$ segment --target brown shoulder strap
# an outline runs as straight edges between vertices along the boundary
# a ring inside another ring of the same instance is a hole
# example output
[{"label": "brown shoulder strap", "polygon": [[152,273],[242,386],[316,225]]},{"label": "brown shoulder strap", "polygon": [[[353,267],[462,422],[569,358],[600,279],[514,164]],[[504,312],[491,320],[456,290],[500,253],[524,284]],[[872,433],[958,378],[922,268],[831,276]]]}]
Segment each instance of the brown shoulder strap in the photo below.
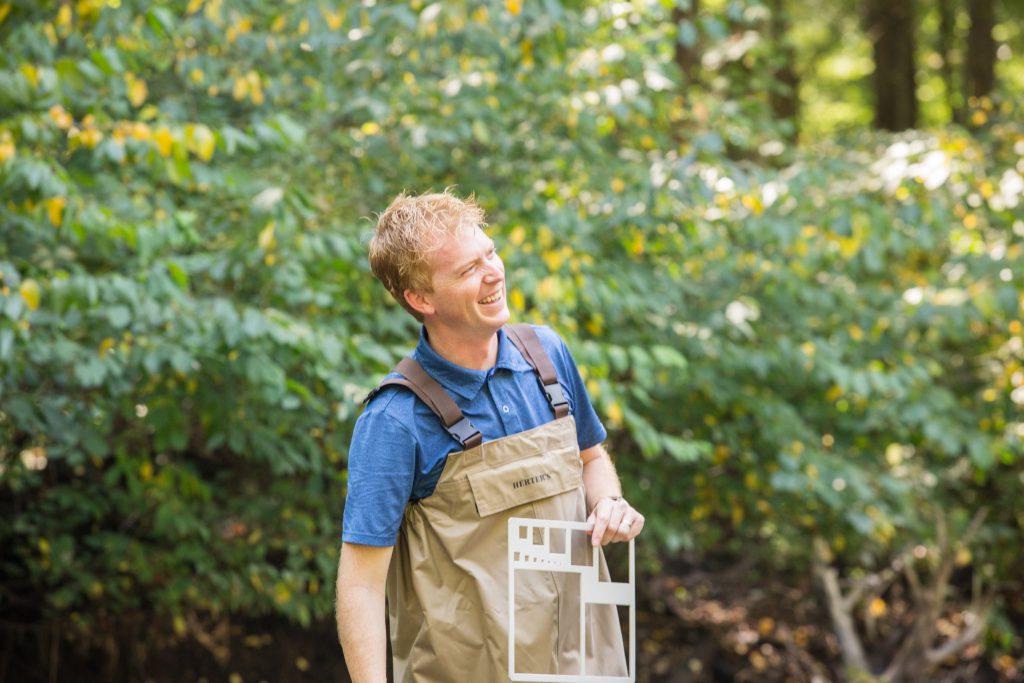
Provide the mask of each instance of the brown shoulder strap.
[{"label": "brown shoulder strap", "polygon": [[536,332],[531,325],[524,323],[515,323],[504,327],[510,339],[520,351],[529,364],[533,367],[541,381],[545,395],[551,405],[556,417],[560,418],[569,414],[569,404],[563,393],[554,367]]},{"label": "brown shoulder strap", "polygon": [[482,444],[482,434],[473,426],[453,400],[435,380],[412,358],[406,356],[395,366],[395,371],[404,377],[384,380],[364,400],[365,404],[385,386],[398,385],[407,387],[435,413],[451,436],[466,450]]}]

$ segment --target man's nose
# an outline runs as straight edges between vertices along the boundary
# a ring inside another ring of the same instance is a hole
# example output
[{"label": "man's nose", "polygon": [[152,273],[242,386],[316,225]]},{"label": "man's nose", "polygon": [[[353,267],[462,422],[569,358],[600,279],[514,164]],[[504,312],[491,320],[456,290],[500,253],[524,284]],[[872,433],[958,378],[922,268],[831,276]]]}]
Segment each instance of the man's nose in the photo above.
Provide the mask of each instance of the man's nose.
[{"label": "man's nose", "polygon": [[501,258],[495,254],[493,259],[487,261],[488,272],[487,277],[494,279],[503,279],[504,275],[504,267]]}]

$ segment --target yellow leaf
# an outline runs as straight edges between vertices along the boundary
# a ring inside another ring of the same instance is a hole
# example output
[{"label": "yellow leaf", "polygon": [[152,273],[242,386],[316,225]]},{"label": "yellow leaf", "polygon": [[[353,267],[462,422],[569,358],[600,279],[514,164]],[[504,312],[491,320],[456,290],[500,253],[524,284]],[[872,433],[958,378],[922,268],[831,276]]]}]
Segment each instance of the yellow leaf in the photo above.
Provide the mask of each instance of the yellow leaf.
[{"label": "yellow leaf", "polygon": [[54,226],[58,227],[62,224],[63,212],[66,205],[66,198],[58,196],[44,200],[43,203],[45,206],[49,219]]},{"label": "yellow leaf", "polygon": [[152,133],[148,125],[143,122],[133,122],[130,127],[129,133],[132,138],[139,141],[144,141],[148,140],[152,137]]},{"label": "yellow leaf", "polygon": [[528,68],[532,67],[534,63],[533,52],[533,45],[531,40],[523,40],[520,45],[523,63],[524,67]]},{"label": "yellow leaf", "polygon": [[191,143],[190,148],[196,153],[198,157],[204,161],[209,161],[212,157],[214,153],[216,145],[216,140],[212,131],[206,126],[201,123],[192,128]]},{"label": "yellow leaf", "polygon": [[518,289],[512,289],[509,293],[509,302],[514,311],[523,311],[525,308],[525,299],[523,293]]},{"label": "yellow leaf", "polygon": [[12,7],[11,3],[4,3],[0,5],[0,24],[2,24],[5,19],[10,12]]},{"label": "yellow leaf", "polygon": [[223,22],[221,14],[221,10],[222,0],[209,0],[204,9],[204,13],[208,20],[218,26],[221,26]]},{"label": "yellow leaf", "polygon": [[113,338],[105,338],[101,343],[99,350],[99,356],[103,359],[115,345],[116,343]]},{"label": "yellow leaf", "polygon": [[297,28],[298,35],[305,35],[309,30],[309,22],[308,18],[303,18],[300,22]]},{"label": "yellow leaf", "polygon": [[381,128],[377,122],[369,121],[364,123],[361,127],[361,131],[366,135],[375,135],[379,133]]},{"label": "yellow leaf", "polygon": [[343,15],[339,12],[334,12],[324,6],[321,10],[329,29],[333,31],[340,29],[343,23]]},{"label": "yellow leaf", "polygon": [[250,96],[254,104],[258,105],[264,103],[264,98],[262,90],[262,84],[260,76],[256,71],[250,70],[246,75]]},{"label": "yellow leaf", "polygon": [[34,90],[38,85],[38,69],[32,64],[25,63],[20,66],[20,70]]},{"label": "yellow leaf", "polygon": [[274,599],[277,604],[282,605],[288,603],[291,599],[292,594],[291,591],[285,583],[281,582],[277,582],[274,587]]},{"label": "yellow leaf", "polygon": [[855,324],[848,325],[848,332],[851,338],[855,341],[861,341],[864,337],[864,332],[859,326]]},{"label": "yellow leaf", "polygon": [[522,0],[506,0],[505,4],[506,8],[512,15],[517,16],[522,12]]},{"label": "yellow leaf", "polygon": [[190,0],[186,10],[186,14],[191,14],[199,10],[203,4],[204,0]]},{"label": "yellow leaf", "polygon": [[199,68],[193,68],[189,75],[190,79],[193,83],[200,84],[204,81],[205,73]]},{"label": "yellow leaf", "polygon": [[13,138],[8,131],[0,131],[0,163],[2,163],[16,154],[16,147],[14,143]]},{"label": "yellow leaf", "polygon": [[279,15],[272,23],[270,28],[271,32],[276,33],[282,32],[286,25],[286,19],[284,15]]},{"label": "yellow leaf", "polygon": [[607,406],[606,411],[609,424],[614,427],[618,427],[622,425],[624,415],[621,407],[618,403],[613,401]]},{"label": "yellow leaf", "polygon": [[147,482],[151,480],[153,476],[153,465],[149,462],[145,462],[140,466],[139,471],[139,476],[142,481]]},{"label": "yellow leaf", "polygon": [[739,526],[742,522],[745,517],[745,511],[742,507],[737,504],[734,504],[731,510],[731,519],[734,526]]},{"label": "yellow leaf", "polygon": [[521,226],[515,226],[510,233],[508,239],[511,244],[515,246],[521,245],[524,241],[526,236],[525,229]]},{"label": "yellow leaf", "polygon": [[239,77],[234,80],[232,90],[232,97],[237,101],[241,101],[247,97],[249,90],[249,84],[247,79],[243,77]]},{"label": "yellow leaf", "polygon": [[145,81],[136,77],[130,72],[125,75],[126,82],[128,89],[128,98],[133,106],[138,107],[144,103],[148,94],[148,88]]},{"label": "yellow leaf", "polygon": [[276,225],[274,221],[270,221],[259,234],[258,239],[258,246],[262,249],[266,251],[272,250],[276,246],[275,229]]},{"label": "yellow leaf", "polygon": [[754,214],[759,216],[763,214],[764,208],[763,204],[760,198],[754,195],[744,195],[741,200],[741,202],[747,209],[752,211]]},{"label": "yellow leaf", "polygon": [[56,19],[56,25],[60,28],[63,35],[67,35],[70,29],[72,17],[72,11],[69,4],[63,4],[58,11]]},{"label": "yellow leaf", "polygon": [[79,133],[77,137],[82,144],[91,149],[96,147],[103,138],[103,133],[94,128],[87,128]]},{"label": "yellow leaf", "polygon": [[73,124],[73,118],[61,105],[57,104],[51,107],[48,111],[49,116],[54,122],[57,127],[66,130],[70,128]]},{"label": "yellow leaf", "polygon": [[35,310],[40,306],[41,291],[37,282],[32,279],[23,280],[19,288],[19,292],[29,310]]},{"label": "yellow leaf", "polygon": [[153,138],[158,150],[159,154],[164,157],[168,157],[172,152],[174,140],[170,130],[167,126],[162,126],[154,133]]},{"label": "yellow leaf", "polygon": [[561,250],[548,250],[543,253],[542,257],[546,265],[550,271],[556,271],[560,269],[564,262],[565,256]]}]

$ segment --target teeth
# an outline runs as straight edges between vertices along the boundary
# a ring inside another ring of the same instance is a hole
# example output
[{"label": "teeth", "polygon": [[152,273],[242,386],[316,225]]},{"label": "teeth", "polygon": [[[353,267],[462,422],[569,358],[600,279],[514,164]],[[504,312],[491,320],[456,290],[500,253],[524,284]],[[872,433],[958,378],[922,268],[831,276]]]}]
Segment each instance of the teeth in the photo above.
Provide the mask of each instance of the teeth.
[{"label": "teeth", "polygon": [[501,299],[502,292],[500,291],[480,301],[480,303],[484,304],[488,304],[493,303]]}]

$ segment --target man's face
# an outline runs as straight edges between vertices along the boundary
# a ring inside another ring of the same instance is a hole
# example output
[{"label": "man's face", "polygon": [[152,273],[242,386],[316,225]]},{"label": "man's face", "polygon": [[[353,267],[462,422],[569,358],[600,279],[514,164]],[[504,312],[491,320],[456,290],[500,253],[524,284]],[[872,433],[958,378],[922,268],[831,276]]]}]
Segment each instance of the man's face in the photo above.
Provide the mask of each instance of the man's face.
[{"label": "man's face", "polygon": [[467,226],[448,236],[431,256],[433,293],[422,295],[434,313],[427,318],[436,326],[443,327],[452,332],[474,336],[486,336],[494,333],[510,319],[506,298],[504,266],[492,240],[477,226]]}]

